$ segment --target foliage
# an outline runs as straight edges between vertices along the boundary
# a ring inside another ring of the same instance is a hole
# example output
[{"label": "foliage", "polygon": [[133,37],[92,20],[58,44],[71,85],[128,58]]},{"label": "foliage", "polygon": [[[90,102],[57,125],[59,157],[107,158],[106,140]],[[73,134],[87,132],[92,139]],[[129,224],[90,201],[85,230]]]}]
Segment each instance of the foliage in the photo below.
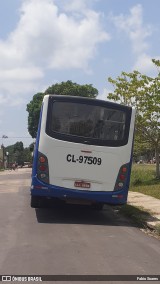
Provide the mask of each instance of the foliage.
[{"label": "foliage", "polygon": [[22,164],[23,162],[23,150],[24,152],[23,142],[16,142],[13,146],[13,151],[15,158],[15,162],[16,160],[18,164]]},{"label": "foliage", "polygon": [[127,204],[125,205],[119,209],[120,214],[122,214],[130,218],[135,222],[136,222],[139,227],[144,228],[146,227],[146,221],[151,219],[151,214],[145,210],[143,208],[134,206]]},{"label": "foliage", "polygon": [[19,152],[23,152],[24,148],[23,146],[23,142],[17,142],[13,145],[14,147],[14,153]]},{"label": "foliage", "polygon": [[44,95],[44,93],[38,93],[34,95],[32,101],[31,100],[29,104],[27,104],[28,118],[28,130],[30,134],[34,139],[36,136],[38,125],[40,110],[42,102]]},{"label": "foliage", "polygon": [[160,236],[160,224],[157,224],[155,228],[157,234]]},{"label": "foliage", "polygon": [[153,164],[135,164],[132,166],[131,179],[131,184],[130,182],[131,187],[138,185],[150,185],[159,184],[160,186],[160,182],[156,179],[155,170],[155,165]]},{"label": "foliage", "polygon": [[45,92],[45,94],[54,94],[61,95],[78,96],[87,97],[96,98],[96,97],[98,94],[98,90],[91,85],[92,84],[80,85],[76,83],[71,82],[73,81],[68,80],[67,82],[63,82],[59,84],[60,83],[55,84],[48,88]]},{"label": "foliage", "polygon": [[28,148],[24,148],[23,143],[24,142],[17,142],[13,145],[8,146],[4,149],[6,150],[4,151],[9,153],[8,158],[8,162],[11,163],[16,162],[20,165],[23,165],[25,161],[30,162],[32,161],[32,157],[30,151],[30,149]]},{"label": "foliage", "polygon": [[[135,206],[127,204],[121,207],[117,207],[119,213],[125,216],[130,218],[133,222],[137,224],[139,228],[147,229],[146,233],[150,227],[149,235],[158,236],[159,238],[160,234],[160,225],[158,224],[152,227],[148,226],[148,222],[152,222],[150,221],[155,219],[154,218],[153,213],[149,210],[144,209],[143,207]],[[154,232],[153,230],[154,227]]]},{"label": "foliage", "polygon": [[98,95],[98,90],[91,85],[92,84],[80,85],[69,80],[66,82],[57,83],[51,86],[43,93],[38,93],[33,96],[33,98],[27,106],[28,116],[28,130],[32,138],[36,138],[37,131],[41,105],[42,103],[43,98],[45,94],[67,95],[76,96],[80,96],[94,98]]},{"label": "foliage", "polygon": [[[136,108],[136,137],[135,141],[139,141],[137,146],[142,145],[147,147],[151,146],[155,150],[156,164],[156,174],[158,178],[160,177],[159,168],[159,163],[160,141],[160,80],[160,73],[154,78],[144,75],[137,71],[134,71],[131,73],[122,72],[116,79],[108,78],[108,81],[113,84],[114,88],[114,92],[109,94],[108,98],[126,105],[130,105]],[[160,66],[160,60],[152,60],[158,69]]]},{"label": "foliage", "polygon": [[131,178],[130,189],[131,191],[138,192],[148,195],[149,195],[158,199],[160,199],[160,182],[157,178],[156,180],[155,171],[155,165],[143,164],[140,165],[134,164],[132,168]]},{"label": "foliage", "polygon": [[135,162],[137,162],[141,159],[143,159],[148,162],[151,160],[153,160],[153,157],[155,157],[155,152],[154,148],[152,144],[148,142],[143,139],[142,141],[141,136],[136,133],[134,141],[134,148],[133,157]]},{"label": "foliage", "polygon": [[32,157],[31,152],[29,147],[25,148],[24,147],[23,156],[23,162],[28,162],[32,163]]}]

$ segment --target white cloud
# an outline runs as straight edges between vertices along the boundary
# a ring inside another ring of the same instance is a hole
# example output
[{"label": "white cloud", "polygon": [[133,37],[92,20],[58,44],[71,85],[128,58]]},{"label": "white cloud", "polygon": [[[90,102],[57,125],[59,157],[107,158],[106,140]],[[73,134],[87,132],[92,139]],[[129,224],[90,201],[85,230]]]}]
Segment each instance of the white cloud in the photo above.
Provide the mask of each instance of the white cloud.
[{"label": "white cloud", "polygon": [[[3,120],[2,120],[4,113],[4,109],[3,111],[1,107],[0,112],[0,124],[2,124]],[[0,96],[0,102],[1,100],[1,94]],[[0,135],[1,137],[2,135],[3,134]],[[1,143],[1,142],[0,141],[0,143]]]},{"label": "white cloud", "polygon": [[[2,97],[1,104],[6,104],[11,96],[19,94],[23,95],[34,90],[45,75],[47,69],[63,69],[79,68],[89,73],[89,62],[95,56],[98,44],[102,42],[110,40],[110,35],[101,27],[100,14],[91,9],[87,8],[87,1],[83,0],[70,1],[70,12],[65,8],[61,13],[54,0],[23,0],[20,10],[20,17],[16,27],[8,36],[7,40],[0,40],[0,93]],[[79,17],[75,15],[74,11],[78,11]],[[23,101],[16,97],[18,103]],[[14,97],[11,101],[15,101]]]},{"label": "white cloud", "polygon": [[102,90],[102,94],[101,92],[97,97],[97,99],[105,100],[110,101],[112,100],[108,99],[108,94],[113,92],[113,90],[105,88]]},{"label": "white cloud", "polygon": [[5,95],[1,94],[0,95],[0,106],[1,106],[7,103],[8,101],[7,97]]},{"label": "white cloud", "polygon": [[80,19],[83,16],[81,15],[86,15],[88,11],[90,11],[93,9],[91,8],[98,0],[65,0],[55,0],[55,3],[57,3],[61,9],[62,10],[66,12],[69,12],[76,17]]},{"label": "white cloud", "polygon": [[88,0],[68,0],[66,3],[66,0],[62,3],[64,4],[64,8],[66,11],[79,12],[79,11],[84,12],[87,10],[87,4]]},{"label": "white cloud", "polygon": [[[47,0],[34,0],[25,2],[22,9],[23,13],[19,26],[23,27],[25,38],[22,42],[25,42],[25,48],[24,48],[26,56],[33,60],[36,64],[45,66],[47,68],[67,69],[72,68],[80,68],[85,69],[90,59],[94,56],[96,45],[99,43],[109,39],[109,35],[101,29],[99,14],[91,10],[87,11],[87,14],[80,19],[75,18],[67,13],[59,13],[58,7],[54,3],[53,1]],[[33,47],[29,50],[30,44],[30,41]],[[17,36],[21,36],[18,31]],[[75,3],[79,3],[76,0]]]},{"label": "white cloud", "polygon": [[12,79],[13,80],[17,80],[17,79],[21,81],[22,80],[35,80],[43,77],[43,72],[39,68],[33,67],[26,67],[28,68],[20,67],[15,67],[15,68],[3,70],[0,70],[0,81],[3,80],[7,79],[8,80]]},{"label": "white cloud", "polygon": [[149,45],[147,41],[146,40],[152,33],[152,27],[143,23],[143,12],[142,5],[138,4],[130,9],[130,13],[131,14],[127,15],[122,14],[118,16],[111,16],[111,18],[117,28],[121,31],[126,33],[130,40],[132,44],[132,48],[135,54],[136,53],[137,54],[145,52],[148,49]]},{"label": "white cloud", "polygon": [[[0,42],[0,53],[3,57],[2,62],[3,67],[7,65],[9,67],[16,65],[26,67],[30,66],[31,64],[37,67],[62,69],[67,68],[80,68],[85,69],[90,59],[93,58],[98,43],[105,41],[110,39],[110,35],[103,30],[100,23],[100,15],[92,10],[87,10],[86,15],[79,19],[74,18],[72,15],[67,15],[67,13],[59,13],[58,7],[54,3],[52,0],[25,0],[21,8],[21,17],[16,29],[10,34],[6,42]],[[75,1],[75,4],[79,6],[80,2]]]},{"label": "white cloud", "polygon": [[[144,72],[146,72],[150,74],[157,74],[157,71],[155,66],[152,61],[152,57],[144,53],[145,54],[142,54],[138,57],[136,62],[133,68],[135,70],[137,70],[143,73]],[[154,56],[154,59],[160,60],[160,57]]]},{"label": "white cloud", "polygon": [[[13,94],[8,94],[6,95],[0,95],[0,107],[9,106],[23,106],[21,105],[26,104],[25,98],[24,100],[23,97],[13,96]],[[4,113],[1,115],[4,116]]]},{"label": "white cloud", "polygon": [[17,106],[26,105],[27,101],[26,97],[28,97],[28,95],[34,94],[40,91],[41,89],[42,84],[36,81],[28,80],[19,80],[18,78],[13,80],[10,80],[6,78],[5,80],[0,80],[0,106]]},{"label": "white cloud", "polygon": [[132,68],[133,70],[137,70],[143,73],[147,73],[152,75],[156,74],[156,70],[154,65],[152,62],[152,58],[159,59],[160,57],[158,57],[154,55],[149,55],[149,51],[150,43],[148,39],[152,34],[154,30],[153,26],[149,24],[144,23],[143,16],[143,8],[141,4],[136,5],[130,9],[130,13],[131,14],[127,15],[122,14],[118,16],[115,16],[111,15],[111,20],[112,20],[114,24],[120,32],[124,32],[128,37],[131,42],[132,46],[132,50],[134,54],[135,58],[135,62]]}]

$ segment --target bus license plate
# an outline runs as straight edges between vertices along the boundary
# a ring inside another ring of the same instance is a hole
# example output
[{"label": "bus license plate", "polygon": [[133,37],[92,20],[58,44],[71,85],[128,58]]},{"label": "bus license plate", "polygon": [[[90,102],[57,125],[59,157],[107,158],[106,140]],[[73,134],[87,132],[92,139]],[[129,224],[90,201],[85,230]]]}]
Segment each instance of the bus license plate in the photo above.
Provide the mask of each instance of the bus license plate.
[{"label": "bus license plate", "polygon": [[87,182],[81,181],[75,181],[74,186],[80,188],[84,188],[89,189],[91,186],[91,184]]}]

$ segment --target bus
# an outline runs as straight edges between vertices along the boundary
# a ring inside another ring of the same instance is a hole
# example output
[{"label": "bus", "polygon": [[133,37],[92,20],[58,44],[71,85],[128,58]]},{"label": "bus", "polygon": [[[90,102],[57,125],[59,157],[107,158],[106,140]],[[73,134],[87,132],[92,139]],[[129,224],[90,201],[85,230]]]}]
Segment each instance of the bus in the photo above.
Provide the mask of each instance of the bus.
[{"label": "bus", "polygon": [[45,95],[42,104],[36,141],[33,158],[31,193],[31,207],[36,208],[43,207],[46,199],[62,200],[67,203],[76,204],[84,204],[91,205],[93,208],[101,210],[104,204],[116,205],[125,204],[127,200],[130,178],[132,158],[135,116],[135,109],[131,107],[122,105],[108,101],[90,98],[72,96],[54,95]]}]

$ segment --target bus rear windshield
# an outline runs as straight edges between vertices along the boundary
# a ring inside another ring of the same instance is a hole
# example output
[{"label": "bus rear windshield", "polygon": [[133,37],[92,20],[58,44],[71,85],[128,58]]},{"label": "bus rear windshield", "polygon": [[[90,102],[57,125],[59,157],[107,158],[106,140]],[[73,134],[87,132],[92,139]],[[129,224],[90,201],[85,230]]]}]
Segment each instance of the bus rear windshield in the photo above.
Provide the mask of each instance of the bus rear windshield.
[{"label": "bus rear windshield", "polygon": [[102,145],[119,146],[124,145],[128,142],[129,126],[127,122],[129,118],[127,112],[123,110],[114,108],[106,105],[103,106],[90,103],[84,103],[68,101],[59,101],[53,100],[48,110],[47,123],[46,131],[49,136],[62,140],[67,141],[78,143],[83,143],[95,145]]}]

